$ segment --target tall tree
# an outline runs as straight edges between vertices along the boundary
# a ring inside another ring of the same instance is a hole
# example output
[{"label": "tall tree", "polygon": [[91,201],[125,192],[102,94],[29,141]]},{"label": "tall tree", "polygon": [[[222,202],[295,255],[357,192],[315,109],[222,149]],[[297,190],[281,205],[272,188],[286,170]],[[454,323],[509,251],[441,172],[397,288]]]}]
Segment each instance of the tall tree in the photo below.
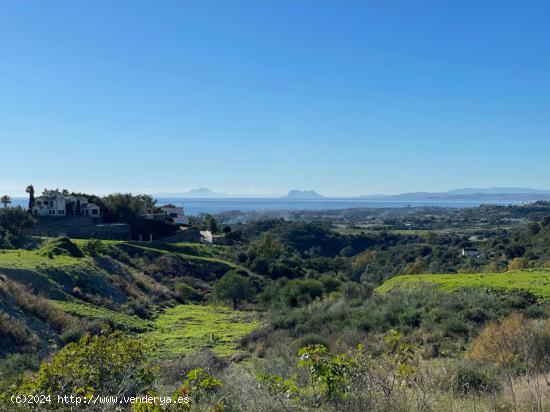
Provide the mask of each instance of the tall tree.
[{"label": "tall tree", "polygon": [[205,218],[204,218],[206,230],[208,230],[212,232],[212,233],[216,233],[218,232],[218,228],[216,220],[211,214],[206,214]]},{"label": "tall tree", "polygon": [[31,211],[35,204],[35,191],[33,186],[32,184],[26,187],[26,193],[30,194],[29,195],[29,199],[28,210]]},{"label": "tall tree", "polygon": [[0,199],[0,204],[1,202],[4,206],[4,208],[7,208],[8,204],[10,204],[12,202],[11,198],[7,195],[3,195]]},{"label": "tall tree", "polygon": [[255,293],[255,288],[250,278],[241,275],[232,271],[226,274],[214,284],[214,294],[221,300],[229,300],[233,303],[233,308],[236,309],[239,303],[253,300]]}]

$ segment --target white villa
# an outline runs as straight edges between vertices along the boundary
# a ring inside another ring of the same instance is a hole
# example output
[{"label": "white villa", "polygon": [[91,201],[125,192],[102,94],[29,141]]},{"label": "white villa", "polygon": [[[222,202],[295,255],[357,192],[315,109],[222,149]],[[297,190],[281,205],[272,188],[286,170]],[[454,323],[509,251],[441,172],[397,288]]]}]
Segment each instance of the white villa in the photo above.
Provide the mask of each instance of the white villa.
[{"label": "white villa", "polygon": [[71,195],[67,191],[51,190],[45,189],[41,196],[35,197],[35,203],[33,207],[33,213],[38,216],[53,216],[57,217],[78,216],[88,216],[92,218],[95,223],[99,223],[101,212],[100,207],[93,203],[89,203],[87,198],[84,196]]}]

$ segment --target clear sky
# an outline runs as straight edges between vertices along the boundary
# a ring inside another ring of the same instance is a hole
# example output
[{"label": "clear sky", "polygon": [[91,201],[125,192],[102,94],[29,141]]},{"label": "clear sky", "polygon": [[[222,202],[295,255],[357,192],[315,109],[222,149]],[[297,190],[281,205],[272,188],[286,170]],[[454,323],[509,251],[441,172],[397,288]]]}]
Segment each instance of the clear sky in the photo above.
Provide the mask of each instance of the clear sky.
[{"label": "clear sky", "polygon": [[40,190],[45,186],[100,193],[115,191],[150,192],[181,192],[198,186],[231,193],[281,194],[289,189],[312,189],[329,196],[414,191],[442,191],[460,187],[515,186],[550,188],[550,1],[495,0],[427,1],[394,0],[328,1],[319,0],[189,1],[124,1],[0,0],[0,191],[18,195],[31,182]]}]

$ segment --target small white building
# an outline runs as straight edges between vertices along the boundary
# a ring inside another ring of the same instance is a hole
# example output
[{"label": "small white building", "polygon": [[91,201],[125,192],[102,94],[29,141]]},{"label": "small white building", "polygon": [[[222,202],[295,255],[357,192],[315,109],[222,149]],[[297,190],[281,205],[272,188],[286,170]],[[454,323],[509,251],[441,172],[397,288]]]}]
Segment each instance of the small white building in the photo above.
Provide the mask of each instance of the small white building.
[{"label": "small white building", "polygon": [[89,202],[85,196],[71,195],[67,191],[51,190],[45,189],[41,196],[35,197],[35,203],[32,209],[33,213],[37,216],[68,217],[87,216],[91,217],[96,223],[99,223],[101,212],[99,206]]},{"label": "small white building", "polygon": [[162,210],[166,218],[170,219],[176,224],[185,225],[189,225],[189,220],[187,216],[185,216],[183,207],[163,206],[160,209]]},{"label": "small white building", "polygon": [[201,243],[212,244],[213,244],[213,236],[211,232],[212,231],[200,231],[200,233]]}]

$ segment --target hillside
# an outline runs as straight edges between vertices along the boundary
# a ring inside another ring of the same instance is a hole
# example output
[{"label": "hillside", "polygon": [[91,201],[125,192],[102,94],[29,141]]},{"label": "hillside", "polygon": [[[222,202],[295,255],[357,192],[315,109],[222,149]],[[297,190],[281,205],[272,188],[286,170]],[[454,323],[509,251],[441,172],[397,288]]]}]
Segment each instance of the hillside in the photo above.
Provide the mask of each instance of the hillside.
[{"label": "hillside", "polygon": [[518,289],[526,291],[531,293],[541,300],[546,301],[550,301],[550,270],[539,269],[535,270],[529,270],[511,271],[503,273],[448,274],[432,274],[402,275],[390,279],[374,290],[380,293],[384,293],[394,289],[411,289],[423,283],[435,284],[441,289],[447,291],[455,291],[467,287],[498,291],[510,291]]},{"label": "hillside", "polygon": [[[207,315],[189,321],[189,313],[196,313],[202,306],[193,305],[193,310],[185,308],[192,304],[200,303],[212,289],[212,283],[238,266],[221,258],[225,248],[220,246],[209,248],[194,244],[146,244],[116,241],[104,241],[95,245],[102,250],[93,250],[94,242],[62,238],[39,243],[35,249],[0,250],[0,312],[2,316],[4,332],[0,337],[0,354],[38,349],[42,355],[53,349],[76,339],[89,331],[95,331],[105,322],[113,328],[138,333],[146,332],[162,345],[163,341],[155,331],[171,322],[183,326],[191,323],[195,328],[186,331],[196,338],[193,345],[185,346],[189,336],[173,331],[167,349],[159,348],[159,353],[171,352],[170,347],[178,346],[178,353],[199,348],[199,342],[206,342],[205,347],[217,346],[208,343],[208,335],[214,331],[222,331],[215,322],[229,323],[230,329],[220,333],[220,353],[231,353],[235,340],[251,330],[255,324],[249,319],[243,320],[222,310],[214,309]],[[167,309],[171,316],[163,314]]]},{"label": "hillside", "polygon": [[[493,342],[518,340],[509,357],[518,379],[530,379],[550,369],[550,268],[550,204],[541,203],[516,207],[486,207],[459,210],[430,208],[393,210],[361,210],[299,214],[292,219],[264,217],[236,223],[217,216],[216,245],[169,242],[102,241],[31,237],[11,226],[0,255],[0,390],[15,387],[22,392],[60,394],[59,381],[76,394],[84,381],[98,394],[109,395],[114,387],[133,395],[143,393],[141,388],[168,396],[190,390],[201,382],[215,384],[207,398],[197,399],[191,410],[210,410],[218,404],[229,410],[271,410],[282,401],[282,410],[305,410],[321,401],[320,410],[395,410],[396,402],[411,395],[419,398],[430,391],[436,410],[451,410],[450,403],[466,402],[459,410],[471,410],[472,401],[484,407],[507,402],[507,370],[492,360]],[[319,399],[305,377],[308,371],[334,371],[342,392],[337,399],[327,392]],[[133,375],[136,386],[126,389],[126,379],[116,372],[107,380],[103,376],[125,369],[130,362],[136,372],[150,369],[150,373]],[[386,393],[378,384],[391,385],[397,375],[410,383]],[[513,332],[511,336],[491,338],[505,329]],[[464,256],[466,247],[481,255]],[[528,397],[517,402],[527,406]]]}]

